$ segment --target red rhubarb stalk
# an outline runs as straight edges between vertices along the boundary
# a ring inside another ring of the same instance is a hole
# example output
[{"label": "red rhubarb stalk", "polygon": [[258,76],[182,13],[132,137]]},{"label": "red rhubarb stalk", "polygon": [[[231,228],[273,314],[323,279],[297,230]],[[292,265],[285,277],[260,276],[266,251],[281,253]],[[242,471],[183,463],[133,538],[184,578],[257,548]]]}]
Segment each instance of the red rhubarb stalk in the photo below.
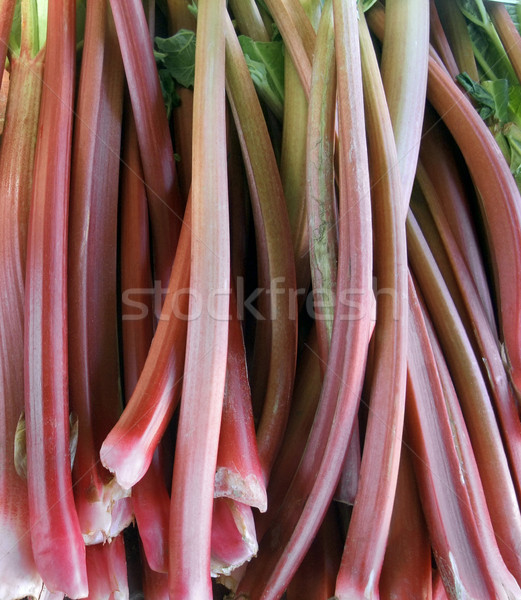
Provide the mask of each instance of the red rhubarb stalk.
[{"label": "red rhubarb stalk", "polygon": [[181,409],[176,444],[171,499],[169,584],[171,597],[212,599],[210,573],[210,545],[214,482],[225,380],[228,333],[230,274],[227,172],[226,166],[225,71],[225,45],[224,34],[226,9],[224,0],[201,0],[198,5],[197,36],[194,89],[194,138],[192,160],[192,240],[190,278],[191,297]]},{"label": "red rhubarb stalk", "polygon": [[184,205],[179,192],[171,139],[148,27],[141,0],[110,0],[120,45],[137,128],[145,181],[148,195],[152,235],[154,270],[154,276],[165,288],[169,278],[176,247],[180,233]]},{"label": "red rhubarb stalk", "polygon": [[127,565],[123,535],[117,535],[108,543],[91,545],[87,547],[87,569],[89,585],[89,600],[116,600],[128,598],[129,594],[127,575]]},{"label": "red rhubarb stalk", "polygon": [[2,0],[0,3],[0,83],[3,79],[4,69],[9,46],[9,37],[13,21],[13,18],[16,4],[16,0]]},{"label": "red rhubarb stalk", "polygon": [[[103,440],[120,415],[122,408],[119,390],[119,369],[116,318],[117,223],[119,168],[119,151],[121,143],[121,121],[123,97],[123,68],[114,27],[107,2],[101,0],[87,6],[84,44],[76,110],[72,157],[68,253],[69,349],[69,389],[71,409],[78,415],[79,437],[73,472],[74,494],[81,528],[86,544],[99,543],[117,534],[130,523],[132,516],[128,492],[121,488],[99,462],[99,449]],[[102,169],[105,176],[98,177]]]},{"label": "red rhubarb stalk", "polygon": [[413,598],[424,599],[431,598],[432,574],[431,559],[431,545],[426,526],[413,468],[411,448],[404,439],[400,460],[400,467],[387,547],[380,580],[379,591],[381,600],[391,600],[399,598]]},{"label": "red rhubarb stalk", "polygon": [[250,506],[229,498],[221,497],[214,499],[211,540],[211,573],[213,578],[222,575],[229,575],[236,569],[249,561],[256,555],[258,547],[252,510]]},{"label": "red rhubarb stalk", "polygon": [[[437,121],[437,117],[432,110],[427,110],[425,118],[425,130],[420,151],[420,174],[425,172],[435,189],[440,206],[449,224],[470,272],[491,326],[496,329],[496,319],[492,304],[491,293],[485,269],[483,256],[470,201],[473,195],[470,179],[461,164],[461,156],[455,147],[445,127]],[[418,182],[422,186],[422,178]]]},{"label": "red rhubarb stalk", "polygon": [[214,497],[226,497],[247,505],[256,507],[262,512],[266,512],[267,500],[264,479],[257,448],[246,362],[246,356],[241,325],[237,315],[237,304],[234,290],[230,296],[230,312],[226,383],[223,405],[215,481]]},{"label": "red rhubarb stalk", "polygon": [[323,522],[308,552],[286,591],[286,600],[300,600],[304,598],[312,598],[316,600],[328,600],[333,597],[336,577],[340,563],[342,550],[342,542],[339,524],[334,504],[332,504],[327,512]]},{"label": "red rhubarb stalk", "polygon": [[[27,430],[28,478],[31,540],[37,568],[48,588],[53,591],[61,591],[71,598],[85,597],[88,590],[84,544],[74,503],[69,448],[68,368],[67,345],[67,236],[73,108],[75,53],[74,27],[76,3],[71,0],[51,0],[49,4],[46,58],[34,175],[34,183],[29,227],[25,300],[25,355],[24,359],[25,403]],[[55,559],[57,548],[62,549],[59,560]]]},{"label": "red rhubarb stalk", "polygon": [[386,99],[375,53],[364,15],[360,14],[360,39],[371,179],[375,246],[375,272],[378,288],[389,292],[377,294],[377,314],[374,334],[374,352],[369,405],[369,415],[363,451],[359,484],[336,586],[336,596],[341,600],[353,597],[376,597],[379,577],[383,562],[398,474],[405,402],[407,319],[407,257],[401,177],[397,164],[397,153],[390,116],[386,109]]},{"label": "red rhubarb stalk", "polygon": [[[121,178],[121,199],[120,209],[121,235],[120,270],[122,296],[121,309],[122,353],[125,401],[129,403],[145,363],[152,339],[154,322],[151,265],[150,261],[148,209],[133,115],[130,106],[127,115],[123,145],[123,162]],[[154,570],[166,573],[168,561],[167,557],[170,498],[162,475],[158,449],[156,449],[151,463],[144,476],[132,489],[132,506],[145,555],[144,559]]]},{"label": "red rhubarb stalk", "polygon": [[[2,533],[0,545],[0,597],[7,600],[29,596],[38,596],[43,583],[35,565],[28,528],[29,512],[27,483],[15,470],[15,436],[18,420],[24,409],[24,385],[23,372],[20,367],[23,363],[24,291],[27,233],[31,195],[35,145],[40,104],[44,51],[35,46],[33,36],[35,24],[29,2],[22,2],[23,23],[20,56],[10,56],[11,78],[5,126],[2,137],[0,160],[0,271],[2,275],[2,301],[0,305],[0,346],[2,353],[0,364],[0,504],[0,529]],[[1,14],[0,20],[8,17],[8,11]]]},{"label": "red rhubarb stalk", "polygon": [[[184,365],[188,314],[189,285],[190,271],[191,203],[190,198],[187,205],[187,217],[184,221],[167,293],[156,331],[141,374],[130,399],[121,416],[101,446],[100,455],[103,465],[114,474],[119,484],[125,489],[129,489],[139,481],[147,471],[158,443],[165,431],[179,399]],[[137,302],[133,294],[128,294],[127,301]],[[147,305],[143,304],[141,308],[146,311]]]}]

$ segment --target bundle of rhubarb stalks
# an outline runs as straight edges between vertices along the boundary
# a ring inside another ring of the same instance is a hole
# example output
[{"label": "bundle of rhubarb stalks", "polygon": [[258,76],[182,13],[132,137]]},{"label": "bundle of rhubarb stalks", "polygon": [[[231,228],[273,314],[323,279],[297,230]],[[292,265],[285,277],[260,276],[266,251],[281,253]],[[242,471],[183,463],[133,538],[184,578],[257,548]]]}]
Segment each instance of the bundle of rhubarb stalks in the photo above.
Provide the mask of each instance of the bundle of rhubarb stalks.
[{"label": "bundle of rhubarb stalks", "polygon": [[253,600],[394,600],[521,600],[521,4],[478,0],[171,0],[0,0],[0,600],[38,599]]}]

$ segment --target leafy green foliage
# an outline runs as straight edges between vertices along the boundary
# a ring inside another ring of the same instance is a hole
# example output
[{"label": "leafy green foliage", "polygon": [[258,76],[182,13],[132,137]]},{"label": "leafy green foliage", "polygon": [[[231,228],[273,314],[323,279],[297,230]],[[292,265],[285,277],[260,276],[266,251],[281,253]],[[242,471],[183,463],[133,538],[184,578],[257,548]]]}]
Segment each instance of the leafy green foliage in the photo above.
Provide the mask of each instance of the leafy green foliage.
[{"label": "leafy green foliage", "polygon": [[457,80],[463,88],[474,100],[479,114],[487,123],[508,163],[517,183],[521,187],[521,86],[517,84],[511,84],[507,79],[489,80],[480,83],[473,81],[468,74],[464,73],[457,76]]},{"label": "leafy green foliage", "polygon": [[457,4],[467,21],[469,33],[477,63],[483,74],[483,79],[498,79],[505,78],[513,83],[517,81],[513,70],[500,39],[486,10],[483,0],[457,0]]},{"label": "leafy green foliage", "polygon": [[284,96],[284,46],[282,41],[257,42],[246,36],[240,35],[239,41],[245,57],[247,65],[259,96],[280,120],[282,120]]},{"label": "leafy green foliage", "polygon": [[179,105],[180,100],[176,90],[176,85],[188,88],[193,87],[195,70],[195,53],[196,37],[194,32],[182,28],[175,35],[168,38],[155,37],[156,49],[154,53],[158,70],[159,77],[168,117],[174,107]]}]

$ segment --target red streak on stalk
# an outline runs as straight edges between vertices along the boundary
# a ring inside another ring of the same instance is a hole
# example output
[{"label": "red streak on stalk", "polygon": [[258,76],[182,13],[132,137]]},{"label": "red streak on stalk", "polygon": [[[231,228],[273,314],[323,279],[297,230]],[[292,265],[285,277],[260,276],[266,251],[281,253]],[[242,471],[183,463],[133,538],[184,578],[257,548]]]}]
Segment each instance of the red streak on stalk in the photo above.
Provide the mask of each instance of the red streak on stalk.
[{"label": "red streak on stalk", "polygon": [[26,283],[25,360],[25,400],[27,431],[28,479],[31,537],[37,567],[50,590],[63,591],[71,598],[86,597],[88,589],[84,545],[74,504],[71,475],[69,443],[67,331],[67,235],[75,55],[75,2],[71,0],[50,0],[49,5],[47,49],[36,156],[33,194],[29,228]]},{"label": "red streak on stalk", "polygon": [[[279,517],[263,538],[258,559],[250,564],[239,587],[239,593],[249,594],[250,598],[280,598],[305,555],[322,521],[333,496],[339,477],[360,398],[371,325],[370,307],[372,302],[371,277],[372,256],[369,182],[364,121],[358,35],[358,18],[355,3],[334,3],[339,90],[340,146],[339,223],[340,227],[337,297],[330,353],[320,403],[305,453],[283,503]],[[362,302],[355,318],[345,300],[353,293]]]},{"label": "red streak on stalk", "polygon": [[167,285],[180,232],[183,206],[178,188],[172,143],[151,42],[150,35],[141,0],[110,0],[116,26],[135,118],[148,197],[152,232],[154,271],[155,279],[160,281],[163,287]]},{"label": "red streak on stalk", "polygon": [[169,582],[171,597],[181,600],[185,598],[212,599],[210,573],[210,547],[214,481],[225,382],[228,335],[230,272],[226,146],[225,83],[225,44],[224,33],[226,8],[224,0],[201,0],[198,5],[197,36],[194,89],[194,132],[192,182],[192,244],[190,286],[192,293],[183,386],[183,392],[176,445],[171,498]]}]

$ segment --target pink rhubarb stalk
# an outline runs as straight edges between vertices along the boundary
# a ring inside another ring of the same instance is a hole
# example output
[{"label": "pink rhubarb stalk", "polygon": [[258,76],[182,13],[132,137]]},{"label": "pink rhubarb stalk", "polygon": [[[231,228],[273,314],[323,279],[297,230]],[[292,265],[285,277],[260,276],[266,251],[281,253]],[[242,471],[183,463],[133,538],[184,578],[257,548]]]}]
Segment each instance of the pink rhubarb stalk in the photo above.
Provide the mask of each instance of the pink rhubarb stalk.
[{"label": "pink rhubarb stalk", "polygon": [[95,544],[87,547],[87,569],[89,584],[89,600],[125,600],[129,598],[129,593],[127,575],[127,565],[123,535],[118,535],[109,543]]},{"label": "pink rhubarb stalk", "polygon": [[149,30],[141,0],[110,0],[116,26],[135,118],[149,204],[153,248],[154,276],[165,288],[169,278],[176,247],[180,233],[184,205],[179,192],[171,138],[157,72]]},{"label": "pink rhubarb stalk", "polygon": [[[69,389],[71,410],[78,416],[79,430],[78,444],[73,471],[74,494],[82,533],[87,544],[99,543],[116,535],[131,522],[132,516],[128,491],[123,490],[99,462],[99,450],[103,440],[120,415],[122,408],[119,391],[119,369],[116,319],[117,223],[119,171],[119,151],[121,143],[121,121],[123,97],[123,67],[108,2],[101,0],[87,7],[84,45],[77,103],[72,155],[68,255],[69,347]],[[98,175],[103,168],[104,178]]]},{"label": "pink rhubarb stalk", "polygon": [[405,403],[407,323],[407,256],[401,176],[397,163],[397,155],[390,115],[386,110],[386,98],[373,45],[363,13],[360,17],[360,39],[369,153],[375,246],[375,272],[378,288],[386,292],[377,294],[377,314],[374,334],[374,354],[370,388],[369,415],[363,450],[359,484],[336,586],[336,595],[340,600],[367,595],[371,598],[376,597],[379,575],[382,567],[391,518],[399,465]]},{"label": "pink rhubarb stalk", "polygon": [[141,479],[147,471],[158,443],[165,431],[179,399],[184,365],[188,313],[189,283],[190,273],[191,203],[190,198],[187,207],[187,217],[183,225],[167,293],[156,331],[142,371],[133,393],[119,420],[112,429],[101,446],[100,455],[103,465],[114,474],[120,486],[128,490]]},{"label": "pink rhubarb stalk", "polygon": [[257,448],[246,362],[246,356],[241,325],[237,315],[237,305],[234,290],[230,297],[230,312],[226,383],[223,405],[215,481],[214,497],[226,497],[257,508],[262,512],[266,511],[267,501],[264,479]]},{"label": "pink rhubarb stalk", "polygon": [[221,497],[214,499],[211,540],[211,571],[212,577],[223,575],[230,575],[233,571],[249,561],[256,555],[258,547],[252,510],[250,506],[229,498]]},{"label": "pink rhubarb stalk", "polygon": [[[30,11],[29,2],[22,2],[24,23],[20,56],[10,55],[11,77],[5,126],[2,136],[0,159],[0,269],[2,275],[2,301],[0,305],[0,346],[2,353],[0,364],[0,505],[0,598],[9,600],[26,596],[38,596],[43,584],[35,566],[28,527],[29,513],[27,482],[15,471],[15,434],[18,420],[24,409],[24,381],[21,367],[23,363],[24,293],[27,235],[31,195],[35,145],[39,114],[44,52],[33,45],[34,21],[25,19]],[[9,9],[1,13],[0,22],[9,18]],[[1,65],[6,60],[4,51]],[[0,34],[5,39],[4,28]]]},{"label": "pink rhubarb stalk", "polygon": [[[74,503],[69,448],[67,299],[67,237],[73,109],[75,57],[75,2],[71,0],[50,0],[49,5],[47,46],[39,127],[35,161],[34,180],[28,239],[25,305],[25,360],[24,364],[26,421],[27,427],[28,480],[31,540],[37,568],[48,588],[53,591],[61,591],[71,598],[84,598],[88,591],[84,544]],[[55,559],[57,548],[62,549],[59,560]]]},{"label": "pink rhubarb stalk", "polygon": [[226,371],[230,280],[227,169],[226,161],[225,78],[225,0],[201,0],[198,5],[197,38],[194,91],[194,132],[192,180],[192,241],[190,278],[191,300],[182,399],[176,444],[171,501],[169,583],[171,597],[184,598],[212,599],[210,573],[210,545],[214,482]]}]

